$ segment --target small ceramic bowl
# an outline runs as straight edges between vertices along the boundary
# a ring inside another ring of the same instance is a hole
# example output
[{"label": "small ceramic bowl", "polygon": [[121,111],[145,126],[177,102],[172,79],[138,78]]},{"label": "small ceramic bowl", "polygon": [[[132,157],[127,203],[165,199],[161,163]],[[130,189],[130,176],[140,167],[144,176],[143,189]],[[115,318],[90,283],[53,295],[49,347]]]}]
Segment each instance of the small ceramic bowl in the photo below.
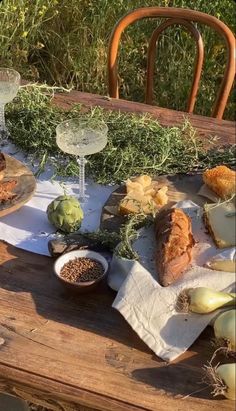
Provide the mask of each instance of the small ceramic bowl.
[{"label": "small ceramic bowl", "polygon": [[[75,250],[64,254],[57,258],[54,264],[54,272],[59,281],[68,289],[73,292],[78,293],[85,293],[95,289],[104,277],[105,277],[108,270],[108,263],[106,259],[100,254],[96,252],[88,250]],[[98,278],[94,280],[90,281],[78,282],[74,282],[68,281],[60,276],[60,273],[63,267],[67,262],[76,258],[80,258],[85,257],[99,262],[103,267],[103,274]]]}]

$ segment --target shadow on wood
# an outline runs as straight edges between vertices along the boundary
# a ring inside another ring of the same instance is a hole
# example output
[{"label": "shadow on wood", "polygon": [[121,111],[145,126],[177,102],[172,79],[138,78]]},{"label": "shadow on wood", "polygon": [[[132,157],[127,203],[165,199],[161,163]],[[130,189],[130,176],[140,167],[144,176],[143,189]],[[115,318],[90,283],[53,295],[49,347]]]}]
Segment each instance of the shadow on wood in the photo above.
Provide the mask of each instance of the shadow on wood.
[{"label": "shadow on wood", "polygon": [[[198,390],[202,372],[202,366],[210,360],[214,350],[210,343],[212,330],[206,330],[188,351],[171,364],[167,364],[156,356],[135,333],[118,312],[111,307],[115,295],[104,282],[94,293],[75,297],[65,292],[52,273],[54,259],[30,253],[7,244],[1,244],[0,267],[0,335],[2,342],[0,349],[0,367],[7,365],[14,375],[24,370],[34,378],[42,378],[54,387],[62,383],[67,391],[81,390],[78,402],[87,406],[94,393],[99,393],[99,397],[103,404],[99,409],[110,410],[104,406],[109,396],[113,410],[146,410],[145,402],[148,401],[151,410],[161,402],[164,394],[167,402],[169,397],[179,398]],[[210,410],[211,400],[210,389],[194,393],[195,398],[199,399],[205,410]],[[228,401],[214,401],[222,411],[228,411]],[[125,401],[122,406],[117,404],[117,395],[120,399],[121,392]],[[58,394],[55,388],[55,393],[48,392],[49,399]],[[192,404],[191,411],[198,409]],[[101,393],[105,393],[102,401]]]}]

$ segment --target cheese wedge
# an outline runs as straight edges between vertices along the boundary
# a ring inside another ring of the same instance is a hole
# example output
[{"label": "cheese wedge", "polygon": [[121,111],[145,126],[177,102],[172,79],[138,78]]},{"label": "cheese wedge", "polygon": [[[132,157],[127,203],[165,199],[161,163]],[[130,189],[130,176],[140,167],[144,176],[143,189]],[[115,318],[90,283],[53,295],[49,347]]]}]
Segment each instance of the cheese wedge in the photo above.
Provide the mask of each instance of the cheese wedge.
[{"label": "cheese wedge", "polygon": [[126,179],[126,189],[127,195],[121,201],[119,205],[119,213],[123,215],[144,213],[145,214],[155,214],[159,208],[160,208],[168,202],[168,198],[167,193],[168,188],[164,186],[160,188],[160,186],[156,181],[152,181],[151,177],[147,175],[142,175],[132,179]]},{"label": "cheese wedge", "polygon": [[125,202],[123,199],[120,203],[119,206],[119,214],[123,215],[136,214],[140,213],[141,211],[140,203],[138,203],[131,198],[127,198],[126,196]]},{"label": "cheese wedge", "polygon": [[157,206],[161,207],[167,204],[168,202],[168,198],[167,194],[168,188],[167,186],[162,186],[164,187],[160,188],[153,198]]},{"label": "cheese wedge", "polygon": [[204,206],[204,219],[207,227],[212,236],[214,241],[218,248],[224,248],[231,247],[236,245],[236,210],[235,205],[231,202],[227,202],[219,204],[208,204]]},{"label": "cheese wedge", "polygon": [[119,212],[121,215],[136,214],[140,213],[151,214],[157,209],[156,205],[151,196],[145,196],[135,191],[130,191],[128,195],[124,197],[124,199],[120,201],[119,208]]},{"label": "cheese wedge", "polygon": [[136,176],[135,181],[139,183],[144,187],[150,186],[152,181],[152,178],[150,176],[146,175],[142,175],[137,177]]},{"label": "cheese wedge", "polygon": [[126,182],[126,188],[127,194],[128,194],[133,191],[140,192],[138,193],[144,194],[144,188],[139,182],[133,181],[129,179]]},{"label": "cheese wedge", "polygon": [[153,184],[150,185],[146,187],[144,187],[144,192],[145,196],[149,196],[154,197],[156,193],[156,191],[154,187],[153,188]]}]

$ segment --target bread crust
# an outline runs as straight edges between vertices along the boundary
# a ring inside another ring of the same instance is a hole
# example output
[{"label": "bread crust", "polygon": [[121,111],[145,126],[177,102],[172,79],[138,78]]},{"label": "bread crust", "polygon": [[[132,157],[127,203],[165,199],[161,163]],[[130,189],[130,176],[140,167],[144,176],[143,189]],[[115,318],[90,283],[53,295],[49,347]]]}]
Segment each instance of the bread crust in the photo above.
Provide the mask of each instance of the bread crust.
[{"label": "bread crust", "polygon": [[0,182],[4,177],[6,166],[6,162],[4,154],[0,152]]},{"label": "bread crust", "polygon": [[0,171],[1,171],[5,170],[6,166],[6,162],[4,154],[1,152],[0,153]]},{"label": "bread crust", "polygon": [[192,260],[192,249],[195,243],[192,233],[191,220],[181,209],[175,208],[172,209],[164,210],[156,215],[155,224],[155,230],[156,246],[155,259],[159,282],[163,286],[168,286],[181,277],[182,274]]}]

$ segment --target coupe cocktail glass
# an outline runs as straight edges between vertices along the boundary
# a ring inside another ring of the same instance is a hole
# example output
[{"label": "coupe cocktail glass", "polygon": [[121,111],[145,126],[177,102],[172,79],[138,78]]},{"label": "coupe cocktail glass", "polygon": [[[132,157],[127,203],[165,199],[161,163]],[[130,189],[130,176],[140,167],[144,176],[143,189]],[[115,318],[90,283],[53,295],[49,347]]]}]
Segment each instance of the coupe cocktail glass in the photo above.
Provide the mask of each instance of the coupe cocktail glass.
[{"label": "coupe cocktail glass", "polygon": [[4,110],[5,104],[11,102],[17,94],[20,84],[20,74],[13,69],[9,68],[0,68],[0,143],[4,143],[8,136],[8,133],[5,122],[5,115]]},{"label": "coupe cocktail glass", "polygon": [[88,196],[85,193],[85,165],[86,161],[85,156],[96,153],[104,149],[107,143],[107,137],[108,127],[102,120],[88,119],[83,119],[75,118],[63,122],[56,127],[56,141],[59,148],[66,153],[71,154],[76,156],[80,167],[79,178],[79,198],[83,203]]}]

